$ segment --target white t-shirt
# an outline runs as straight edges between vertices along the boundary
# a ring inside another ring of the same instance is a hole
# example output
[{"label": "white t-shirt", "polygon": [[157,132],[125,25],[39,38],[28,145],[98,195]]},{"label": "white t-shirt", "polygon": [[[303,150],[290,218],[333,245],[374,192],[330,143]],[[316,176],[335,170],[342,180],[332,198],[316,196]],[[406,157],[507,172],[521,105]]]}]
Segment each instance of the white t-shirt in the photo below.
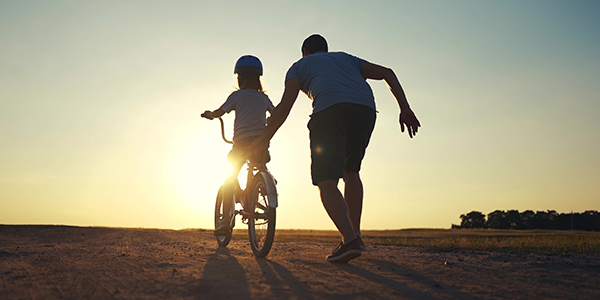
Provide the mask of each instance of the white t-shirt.
[{"label": "white t-shirt", "polygon": [[232,93],[220,108],[224,111],[228,113],[235,109],[234,134],[233,141],[252,136],[258,136],[262,135],[266,126],[266,112],[272,113],[274,109],[274,105],[266,94],[252,89],[242,89]]}]

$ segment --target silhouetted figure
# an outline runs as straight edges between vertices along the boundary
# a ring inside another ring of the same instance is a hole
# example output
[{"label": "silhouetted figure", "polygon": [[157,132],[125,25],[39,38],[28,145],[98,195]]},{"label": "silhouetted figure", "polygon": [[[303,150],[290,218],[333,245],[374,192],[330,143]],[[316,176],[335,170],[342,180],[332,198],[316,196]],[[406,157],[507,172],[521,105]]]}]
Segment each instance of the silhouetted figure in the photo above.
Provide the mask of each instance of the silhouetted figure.
[{"label": "silhouetted figure", "polygon": [[[273,112],[274,106],[271,101],[263,91],[260,77],[263,73],[263,69],[262,64],[257,57],[250,55],[244,55],[237,60],[234,70],[234,74],[238,74],[237,78],[239,89],[231,94],[221,106],[221,107],[213,111],[206,110],[202,115],[209,119],[218,118],[227,113],[235,111],[233,146],[227,157],[231,165],[231,172],[225,183],[225,188],[223,191],[223,213],[229,214],[231,210],[232,201],[238,174],[243,165],[248,157],[248,148],[252,141],[262,134],[266,126],[266,112]],[[215,231],[215,235],[220,235],[231,230],[231,215],[226,215],[216,226]],[[268,157],[267,146],[258,157]]]},{"label": "silhouetted figure", "polygon": [[[396,99],[400,108],[399,122],[403,133],[406,128],[411,139],[417,132],[420,124],[410,107],[398,79],[391,69],[368,62],[362,59],[343,52],[328,52],[327,41],[321,36],[316,34],[306,38],[301,47],[302,57],[290,67],[286,75],[284,92],[281,101],[274,110],[264,134],[253,142],[256,151],[262,151],[268,147],[268,143],[278,129],[285,121],[301,89],[312,101],[313,111],[309,123],[311,155],[311,173],[313,184],[319,187],[322,202],[327,212],[343,237],[343,241],[326,260],[331,262],[345,263],[359,256],[364,245],[360,235],[360,226],[363,198],[363,188],[359,173],[362,161],[375,124],[376,114],[373,92],[365,79],[385,80]],[[346,182],[343,196],[337,187],[340,177]]]}]

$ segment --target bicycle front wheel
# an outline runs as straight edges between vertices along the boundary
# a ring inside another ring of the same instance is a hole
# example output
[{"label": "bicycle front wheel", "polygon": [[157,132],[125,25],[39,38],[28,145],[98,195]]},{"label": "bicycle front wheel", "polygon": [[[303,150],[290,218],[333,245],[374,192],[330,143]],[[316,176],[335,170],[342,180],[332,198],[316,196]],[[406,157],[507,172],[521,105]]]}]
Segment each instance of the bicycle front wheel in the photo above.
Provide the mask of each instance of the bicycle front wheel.
[{"label": "bicycle front wheel", "polygon": [[[225,214],[223,210],[223,185],[219,189],[216,200],[215,209],[214,219],[214,223],[215,229],[219,225],[220,221],[224,218]],[[232,235],[231,229],[227,234],[223,235],[217,236],[216,237],[217,242],[220,247],[226,247],[229,243],[231,239]],[[233,216],[232,214],[229,215]]]},{"label": "bicycle front wheel", "polygon": [[269,207],[268,202],[266,185],[263,178],[260,174],[257,174],[252,183],[251,188],[251,192],[249,201],[251,214],[248,220],[249,241],[252,249],[256,257],[265,257],[269,252],[272,246],[274,239],[275,230],[276,212],[275,208]]}]

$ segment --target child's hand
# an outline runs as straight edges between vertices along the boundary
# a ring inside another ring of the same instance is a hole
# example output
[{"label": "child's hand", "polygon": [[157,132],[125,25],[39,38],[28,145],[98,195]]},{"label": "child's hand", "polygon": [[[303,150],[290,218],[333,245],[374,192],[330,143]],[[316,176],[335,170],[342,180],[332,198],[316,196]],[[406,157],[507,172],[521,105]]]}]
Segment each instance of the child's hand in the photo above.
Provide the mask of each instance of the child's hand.
[{"label": "child's hand", "polygon": [[202,117],[206,118],[210,120],[214,119],[212,112],[213,111],[208,110],[206,111],[205,112],[201,114],[201,118]]}]

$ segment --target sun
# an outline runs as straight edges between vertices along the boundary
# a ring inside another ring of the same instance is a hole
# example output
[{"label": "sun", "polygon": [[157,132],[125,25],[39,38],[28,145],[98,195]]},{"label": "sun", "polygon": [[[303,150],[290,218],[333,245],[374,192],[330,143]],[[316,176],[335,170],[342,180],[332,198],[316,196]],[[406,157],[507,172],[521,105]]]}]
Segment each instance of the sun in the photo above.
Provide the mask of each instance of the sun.
[{"label": "sun", "polygon": [[[196,210],[210,220],[202,220],[202,222],[212,226],[212,212],[214,209],[214,202],[218,189],[223,183],[226,177],[230,172],[230,167],[227,161],[226,156],[231,147],[224,143],[216,133],[202,131],[189,135],[181,145],[179,150],[175,152],[172,177],[174,181],[174,186],[181,200],[183,205],[189,209]],[[207,129],[214,131],[213,127]]]}]

